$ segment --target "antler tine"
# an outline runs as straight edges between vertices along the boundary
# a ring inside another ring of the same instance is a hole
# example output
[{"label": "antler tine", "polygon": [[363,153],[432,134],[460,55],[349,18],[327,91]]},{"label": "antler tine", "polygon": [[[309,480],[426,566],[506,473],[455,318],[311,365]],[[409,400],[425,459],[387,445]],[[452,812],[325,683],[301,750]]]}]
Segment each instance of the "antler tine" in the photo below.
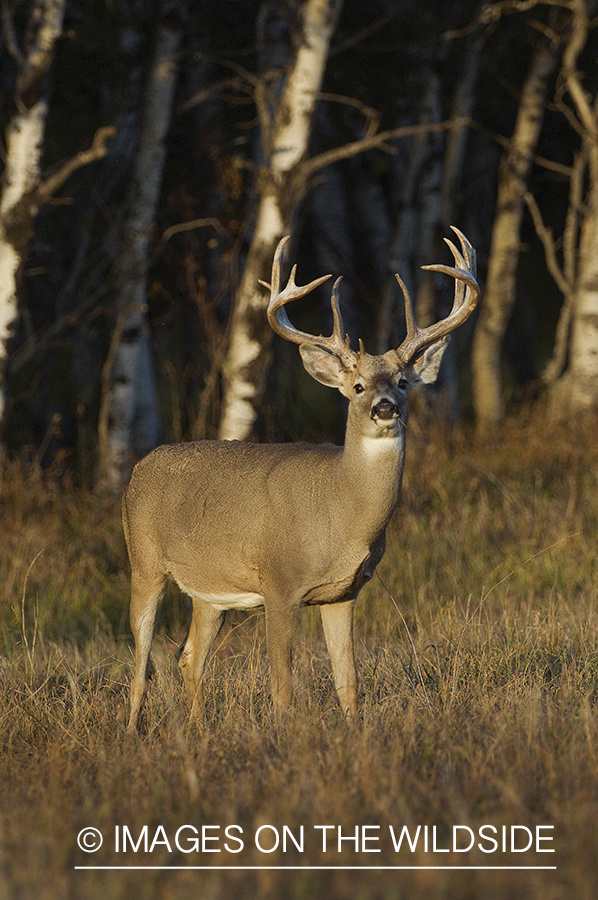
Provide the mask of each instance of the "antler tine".
[{"label": "antler tine", "polygon": [[262,281],[259,282],[269,288],[271,295],[267,311],[268,320],[272,328],[279,336],[298,344],[315,344],[325,347],[338,355],[345,365],[355,366],[355,353],[350,350],[348,337],[343,337],[344,327],[339,303],[338,288],[342,277],[337,278],[332,289],[331,302],[333,317],[333,333],[328,337],[314,336],[293,327],[283,306],[290,301],[304,296],[329,279],[331,275],[322,276],[304,286],[296,286],[295,279],[297,265],[293,266],[286,287],[280,291],[280,275],[282,254],[290,236],[286,235],[278,244],[273,261],[271,286]]},{"label": "antler tine", "polygon": [[272,295],[278,295],[280,286],[281,262],[285,247],[290,239],[290,235],[285,235],[279,242],[275,251],[272,268],[271,289]]},{"label": "antler tine", "polygon": [[440,264],[423,266],[424,270],[445,273],[455,278],[455,294],[451,313],[444,319],[424,329],[419,329],[415,322],[411,300],[404,284],[397,274],[396,276],[405,298],[405,311],[407,331],[406,338],[396,351],[402,363],[406,364],[420,351],[449,334],[465,321],[469,317],[476,307],[480,291],[476,278],[476,258],[474,249],[466,237],[455,227],[451,226],[461,245],[461,253],[451,240],[445,239],[455,259],[456,268]]},{"label": "antler tine", "polygon": [[[477,267],[475,251],[470,242],[461,231],[454,226],[450,227],[459,239],[461,246],[462,253],[460,253],[453,243],[449,239],[445,239],[445,243],[449,246],[459,269],[472,275],[475,279],[477,276]],[[466,287],[465,283],[458,281],[455,286],[455,296],[451,312],[455,311],[461,304],[463,300]],[[443,269],[436,269],[439,271],[446,271]],[[427,268],[435,269],[433,267],[422,267]],[[452,275],[452,270],[447,273]]]},{"label": "antler tine", "polygon": [[415,337],[419,332],[416,322],[412,302],[407,287],[399,275],[395,273],[395,277],[402,291],[404,299],[406,327],[407,336],[401,347],[406,343],[407,338]]},{"label": "antler tine", "polygon": [[477,269],[476,254],[474,248],[464,234],[455,226],[450,226],[451,229],[460,241],[462,253],[466,264],[465,268],[475,277],[477,277]]},{"label": "antler tine", "polygon": [[[345,330],[340,308],[339,295],[339,287],[343,277],[339,276],[334,283],[331,295],[331,304],[333,316],[333,332],[330,338],[320,339],[317,341],[320,345],[324,342],[330,342],[330,347],[342,356],[348,354],[352,364],[355,357],[354,351],[350,350],[350,339]],[[359,345],[363,346],[361,340]]]}]

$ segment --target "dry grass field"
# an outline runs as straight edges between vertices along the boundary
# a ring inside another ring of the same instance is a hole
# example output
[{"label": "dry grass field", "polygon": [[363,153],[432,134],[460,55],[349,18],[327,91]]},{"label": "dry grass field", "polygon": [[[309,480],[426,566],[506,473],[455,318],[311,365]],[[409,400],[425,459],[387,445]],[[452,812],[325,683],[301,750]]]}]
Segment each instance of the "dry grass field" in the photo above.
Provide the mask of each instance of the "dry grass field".
[{"label": "dry grass field", "polygon": [[[376,577],[360,596],[356,624],[361,710],[359,723],[348,728],[339,716],[317,611],[305,610],[299,616],[295,660],[295,709],[279,730],[270,715],[263,615],[232,615],[211,658],[205,728],[192,731],[185,721],[182,685],[172,656],[187,624],[187,602],[173,593],[164,603],[154,654],[159,670],[151,685],[139,737],[127,736],[124,725],[132,659],[128,619],[128,570],[117,506],[24,464],[4,462],[0,489],[0,900],[151,898],[166,900],[253,898],[451,899],[595,900],[598,883],[598,460],[596,419],[568,431],[535,417],[509,422],[500,449],[475,449],[467,431],[448,437],[412,428],[403,494],[391,527],[387,552]],[[95,854],[78,848],[78,834],[89,826],[100,830],[104,844]],[[406,826],[400,851],[393,846]]]}]

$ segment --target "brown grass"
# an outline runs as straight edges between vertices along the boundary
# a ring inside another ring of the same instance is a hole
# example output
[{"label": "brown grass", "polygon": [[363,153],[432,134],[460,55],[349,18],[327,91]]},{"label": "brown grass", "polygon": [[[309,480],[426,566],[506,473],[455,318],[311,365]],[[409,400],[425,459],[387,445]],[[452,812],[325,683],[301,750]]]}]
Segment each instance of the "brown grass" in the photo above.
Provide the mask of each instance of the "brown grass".
[{"label": "brown grass", "polygon": [[[262,615],[233,616],[210,663],[206,728],[194,732],[185,722],[182,686],[171,656],[186,627],[187,604],[174,595],[166,601],[155,653],[159,671],[150,688],[140,737],[130,738],[123,727],[132,662],[127,620],[128,575],[117,505],[106,505],[88,493],[44,480],[39,472],[13,463],[4,465],[0,502],[0,898],[230,898],[467,898],[594,899],[598,870],[598,648],[597,582],[598,466],[595,420],[567,432],[534,420],[510,422],[500,449],[474,449],[466,432],[429,441],[413,427],[403,493],[379,576],[362,592],[357,617],[361,713],[359,725],[348,729],[338,712],[317,612],[304,610],[298,624],[295,707],[282,729],[277,729],[270,713]],[[394,852],[388,828],[436,826],[439,847],[449,846],[452,826],[553,825],[555,853],[456,853]],[[75,865],[188,866],[557,865],[557,870],[244,870],[89,871]],[[245,844],[242,853],[182,853],[173,842],[178,826],[241,825]],[[315,824],[340,826],[345,837],[363,825],[380,826],[380,854],[356,852],[347,841],[340,855],[331,835],[325,855]],[[287,826],[297,838],[303,824],[306,849],[259,853],[252,836],[261,825]],[[114,853],[114,828],[125,824],[136,840],[146,824],[151,840],[160,824],[172,845],[157,844],[152,853]],[[87,825],[101,829],[105,844],[96,855],[79,851],[76,835]]]}]

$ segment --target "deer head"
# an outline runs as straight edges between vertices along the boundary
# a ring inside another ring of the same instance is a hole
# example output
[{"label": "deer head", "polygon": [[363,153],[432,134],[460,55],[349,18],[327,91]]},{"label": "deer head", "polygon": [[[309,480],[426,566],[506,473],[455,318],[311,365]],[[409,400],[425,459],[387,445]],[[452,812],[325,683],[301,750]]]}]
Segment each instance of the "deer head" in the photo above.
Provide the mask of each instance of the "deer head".
[{"label": "deer head", "polygon": [[340,277],[334,282],[332,293],[333,333],[328,337],[314,336],[296,329],[290,322],[285,307],[291,301],[304,296],[329,279],[330,275],[321,277],[304,286],[295,284],[296,266],[292,269],[285,289],[280,289],[281,260],[290,236],[283,238],[279,243],[274,256],[271,285],[263,284],[272,291],[267,313],[269,323],[275,332],[285,339],[298,344],[304,366],[312,377],[324,384],[337,389],[350,400],[349,420],[360,420],[364,433],[374,437],[389,437],[395,434],[401,421],[406,422],[407,409],[404,401],[410,389],[418,384],[434,382],[451,332],[465,322],[477,305],[479,290],[475,277],[475,253],[469,242],[458,229],[452,228],[461,243],[461,252],[450,240],[446,241],[455,259],[456,267],[441,265],[424,266],[425,270],[445,273],[455,278],[455,295],[451,312],[446,318],[422,330],[416,325],[411,299],[403,281],[396,275],[405,299],[406,337],[398,348],[377,356],[367,354],[360,340],[358,352],[351,349],[349,337],[345,334],[339,302]]}]

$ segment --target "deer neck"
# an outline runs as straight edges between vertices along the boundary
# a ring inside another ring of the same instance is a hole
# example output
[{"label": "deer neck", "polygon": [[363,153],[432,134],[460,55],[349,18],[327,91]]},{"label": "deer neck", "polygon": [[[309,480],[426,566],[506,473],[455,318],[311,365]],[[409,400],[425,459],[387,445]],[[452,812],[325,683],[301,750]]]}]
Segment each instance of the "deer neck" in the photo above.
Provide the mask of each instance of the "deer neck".
[{"label": "deer neck", "polygon": [[346,508],[351,509],[351,521],[364,535],[367,541],[372,541],[382,532],[388,523],[396,505],[400,491],[404,463],[405,435],[403,428],[393,437],[373,437],[365,435],[358,429],[348,424],[344,448],[339,460],[338,477],[338,489],[344,496]]}]

